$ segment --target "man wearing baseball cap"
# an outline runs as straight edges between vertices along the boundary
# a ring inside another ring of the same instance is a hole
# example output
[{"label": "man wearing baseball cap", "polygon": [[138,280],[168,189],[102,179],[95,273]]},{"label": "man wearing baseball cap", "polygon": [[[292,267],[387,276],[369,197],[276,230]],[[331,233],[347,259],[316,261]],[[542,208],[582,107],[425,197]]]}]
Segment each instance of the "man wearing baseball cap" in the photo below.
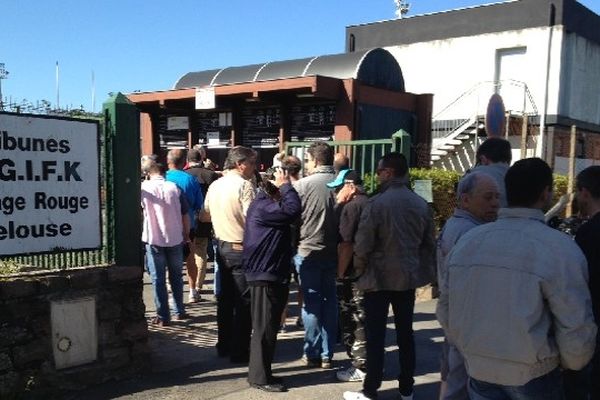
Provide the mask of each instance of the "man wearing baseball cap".
[{"label": "man wearing baseball cap", "polygon": [[354,239],[362,211],[368,200],[367,196],[362,185],[362,179],[356,171],[347,169],[340,172],[334,181],[326,184],[337,191],[336,200],[337,205],[342,207],[339,223],[338,265],[337,269],[339,310],[342,335],[342,341],[353,364],[347,369],[336,372],[337,380],[355,382],[361,381],[365,378],[366,362],[366,340],[364,323],[363,292],[357,288],[356,283],[358,277],[353,267],[353,260]]}]

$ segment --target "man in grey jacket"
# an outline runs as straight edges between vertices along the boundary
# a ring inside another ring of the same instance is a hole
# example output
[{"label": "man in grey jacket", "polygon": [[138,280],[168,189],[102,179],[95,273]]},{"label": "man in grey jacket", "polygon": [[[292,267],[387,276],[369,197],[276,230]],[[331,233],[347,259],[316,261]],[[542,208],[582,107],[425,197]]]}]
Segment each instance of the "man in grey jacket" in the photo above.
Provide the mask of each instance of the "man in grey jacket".
[{"label": "man in grey jacket", "polygon": [[545,225],[543,210],[548,206],[552,196],[552,169],[538,157],[518,161],[508,171],[505,178],[508,207],[500,210],[498,221],[473,228],[460,239],[448,257],[446,264],[449,273],[443,279],[438,306],[438,318],[450,341],[457,346],[464,358],[469,376],[469,395],[472,400],[490,399],[564,400],[559,367],[579,370],[589,362],[595,347],[596,328],[592,314],[585,258],[575,243],[562,233]]},{"label": "man in grey jacket", "polygon": [[355,238],[355,268],[364,270],[356,285],[364,292],[365,323],[367,336],[367,366],[362,392],[344,392],[344,400],[376,399],[383,376],[386,325],[390,304],[393,310],[400,364],[399,391],[402,400],[412,400],[415,365],[416,361],[412,326],[415,300],[415,289],[433,281],[435,274],[435,246],[432,215],[426,202],[408,188],[408,161],[401,153],[386,154],[379,162],[377,172],[380,185],[380,193],[370,199],[363,211]]},{"label": "man in grey jacket", "polygon": [[[438,282],[442,282],[445,278],[447,271],[445,264],[446,258],[456,243],[465,233],[481,224],[494,221],[497,217],[500,194],[495,180],[489,175],[478,172],[474,172],[467,175],[460,180],[457,190],[457,199],[458,205],[453,215],[446,223],[438,239],[437,248]],[[443,345],[443,355],[441,365],[441,376],[442,380],[440,394],[440,400],[469,400],[467,389],[468,377],[465,367],[463,357],[453,344],[446,340]]]},{"label": "man in grey jacket", "polygon": [[335,200],[332,191],[326,184],[335,179],[333,164],[334,155],[331,147],[324,142],[316,141],[306,151],[304,168],[308,176],[297,181],[294,186],[298,193],[302,204],[300,235],[297,253],[294,260],[300,279],[301,288],[304,299],[302,314],[305,330],[304,347],[302,361],[308,367],[330,368],[337,334],[337,299],[336,295],[337,243],[337,219],[334,208]]}]

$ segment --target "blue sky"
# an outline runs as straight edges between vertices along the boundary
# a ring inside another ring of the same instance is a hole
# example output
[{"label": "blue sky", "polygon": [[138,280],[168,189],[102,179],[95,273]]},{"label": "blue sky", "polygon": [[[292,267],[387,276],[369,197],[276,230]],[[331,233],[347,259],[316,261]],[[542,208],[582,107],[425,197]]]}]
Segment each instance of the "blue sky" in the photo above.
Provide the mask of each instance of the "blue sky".
[{"label": "blue sky", "polygon": [[[394,0],[175,0],[169,1],[147,0],[97,0],[93,1],[71,0],[3,0],[0,9],[0,25],[3,29],[0,44],[0,61],[10,73],[8,79],[2,80],[2,94],[16,102],[26,99],[34,103],[43,99],[56,103],[55,65],[58,60],[60,72],[60,106],[92,108],[92,70],[95,76],[96,112],[110,92],[152,91],[171,88],[175,81],[185,72],[344,52],[345,26],[394,18]],[[410,16],[491,2],[483,0],[412,0]],[[581,0],[583,4],[600,14],[600,0]]]}]

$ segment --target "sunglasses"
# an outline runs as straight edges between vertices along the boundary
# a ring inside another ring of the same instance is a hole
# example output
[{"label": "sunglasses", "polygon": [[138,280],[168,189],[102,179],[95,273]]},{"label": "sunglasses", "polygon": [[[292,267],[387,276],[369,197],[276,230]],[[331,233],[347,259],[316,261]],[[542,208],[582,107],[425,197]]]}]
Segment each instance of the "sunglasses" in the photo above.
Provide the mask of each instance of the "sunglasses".
[{"label": "sunglasses", "polygon": [[379,174],[384,171],[392,169],[388,167],[384,167],[382,168],[377,168],[376,173]]}]

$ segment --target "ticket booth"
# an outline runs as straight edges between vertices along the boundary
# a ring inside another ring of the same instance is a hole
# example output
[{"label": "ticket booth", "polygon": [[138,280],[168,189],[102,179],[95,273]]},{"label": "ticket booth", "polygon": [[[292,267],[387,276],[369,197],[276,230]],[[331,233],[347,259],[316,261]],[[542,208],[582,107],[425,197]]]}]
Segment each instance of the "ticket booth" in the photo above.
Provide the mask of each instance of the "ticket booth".
[{"label": "ticket booth", "polygon": [[[252,146],[259,154],[258,167],[269,168],[273,157],[283,146],[286,141],[371,139],[388,138],[401,128],[411,134],[412,144],[418,152],[429,152],[431,123],[432,95],[406,93],[401,69],[394,57],[386,50],[378,48],[357,52],[323,56],[188,73],[177,80],[172,90],[129,94],[128,98],[141,110],[141,139],[142,153],[164,156],[170,148],[188,148],[199,143],[206,145],[208,157],[221,167],[229,148],[236,145]],[[416,157],[412,165],[425,164],[424,157]]]}]

